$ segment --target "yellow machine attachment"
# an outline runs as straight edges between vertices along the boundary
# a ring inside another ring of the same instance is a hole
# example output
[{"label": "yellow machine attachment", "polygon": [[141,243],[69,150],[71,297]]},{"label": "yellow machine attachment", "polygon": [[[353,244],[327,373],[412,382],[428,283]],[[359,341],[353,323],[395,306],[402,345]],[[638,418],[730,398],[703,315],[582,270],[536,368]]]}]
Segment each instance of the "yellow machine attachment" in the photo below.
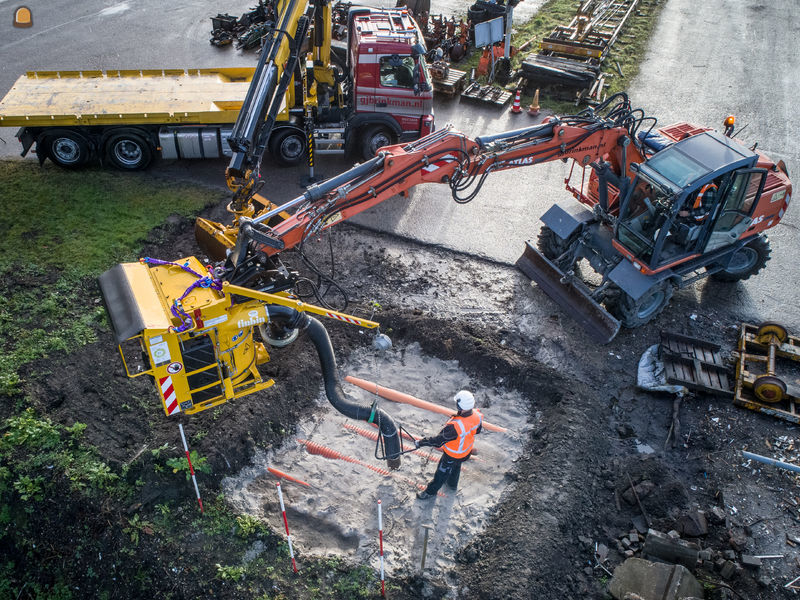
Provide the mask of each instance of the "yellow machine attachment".
[{"label": "yellow machine attachment", "polygon": [[[258,327],[266,341],[278,346],[292,340],[292,317],[305,312],[322,315],[366,328],[376,328],[378,323],[301,302],[286,295],[264,293],[222,282],[214,277],[196,257],[189,257],[173,262],[144,259],[138,263],[119,264],[100,276],[100,285],[128,376],[149,375],[153,377],[167,417],[180,412],[192,414],[270,387],[275,383],[259,374],[258,366],[270,360],[264,342],[255,340],[254,330]],[[272,323],[287,335],[282,339],[271,339],[267,328]]]}]

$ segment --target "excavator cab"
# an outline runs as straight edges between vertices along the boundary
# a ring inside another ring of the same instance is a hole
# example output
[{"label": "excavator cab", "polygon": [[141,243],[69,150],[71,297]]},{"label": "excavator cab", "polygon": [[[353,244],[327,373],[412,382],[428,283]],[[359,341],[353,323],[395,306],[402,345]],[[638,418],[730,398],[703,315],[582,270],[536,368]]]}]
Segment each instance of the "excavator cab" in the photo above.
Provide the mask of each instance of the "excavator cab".
[{"label": "excavator cab", "polygon": [[694,256],[715,250],[738,240],[752,222],[752,213],[763,188],[766,170],[754,168],[758,155],[717,132],[707,131],[671,145],[633,169],[636,174],[627,197],[623,200],[615,234],[617,240],[643,268],[642,272],[650,274],[683,262]]}]

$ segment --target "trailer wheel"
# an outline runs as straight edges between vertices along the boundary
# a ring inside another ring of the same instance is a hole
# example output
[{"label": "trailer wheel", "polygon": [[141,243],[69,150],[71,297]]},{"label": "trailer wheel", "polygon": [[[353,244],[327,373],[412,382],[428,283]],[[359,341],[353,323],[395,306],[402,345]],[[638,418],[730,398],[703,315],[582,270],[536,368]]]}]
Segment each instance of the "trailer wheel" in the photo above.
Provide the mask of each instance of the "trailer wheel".
[{"label": "trailer wheel", "polygon": [[770,257],[771,250],[768,238],[764,235],[759,235],[735,252],[731,258],[730,262],[726,268],[711,275],[710,277],[719,281],[732,282],[741,280],[745,280],[756,274],[763,269]]},{"label": "trailer wheel", "polygon": [[369,127],[365,128],[361,137],[361,141],[362,157],[366,160],[373,158],[381,147],[395,143],[394,136],[385,126],[379,125]]},{"label": "trailer wheel", "polygon": [[753,387],[754,394],[763,402],[774,403],[781,402],[785,397],[787,393],[787,388],[786,383],[779,378],[768,374],[764,374],[757,377],[754,382]]},{"label": "trailer wheel", "polygon": [[307,143],[303,132],[298,129],[285,128],[277,131],[270,139],[269,145],[270,152],[276,161],[283,166],[296,166],[302,163],[306,154],[307,147]]},{"label": "trailer wheel", "polygon": [[107,141],[105,145],[106,158],[117,168],[123,170],[141,170],[146,168],[151,162],[153,157],[153,153],[149,143],[138,133],[122,131],[111,136]]},{"label": "trailer wheel", "polygon": [[674,291],[673,285],[668,281],[663,281],[654,285],[636,301],[622,291],[618,300],[609,306],[610,311],[618,318],[625,327],[632,328],[642,326],[656,317],[669,303]]},{"label": "trailer wheel", "polygon": [[56,130],[42,137],[37,143],[37,154],[42,149],[53,162],[62,167],[72,169],[78,168],[86,164],[90,154],[88,142],[79,132],[67,130]]}]

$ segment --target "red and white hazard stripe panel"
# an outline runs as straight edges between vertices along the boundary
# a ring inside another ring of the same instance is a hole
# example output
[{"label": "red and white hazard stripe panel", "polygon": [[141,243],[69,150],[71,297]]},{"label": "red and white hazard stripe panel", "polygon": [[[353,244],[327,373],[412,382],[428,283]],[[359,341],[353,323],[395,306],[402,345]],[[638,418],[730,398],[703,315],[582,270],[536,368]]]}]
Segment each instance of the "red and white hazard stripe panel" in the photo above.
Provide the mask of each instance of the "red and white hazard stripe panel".
[{"label": "red and white hazard stripe panel", "polygon": [[454,156],[447,154],[440,159],[422,168],[423,173],[430,173],[435,171],[451,162],[457,160]]},{"label": "red and white hazard stripe panel", "polygon": [[170,376],[159,379],[160,387],[164,400],[168,416],[180,412],[180,406],[177,400],[176,394],[174,390],[172,380]]},{"label": "red and white hazard stripe panel", "polygon": [[326,315],[327,317],[340,320],[352,324],[357,325],[361,325],[361,321],[357,319],[350,317],[345,316],[330,312],[327,312]]}]

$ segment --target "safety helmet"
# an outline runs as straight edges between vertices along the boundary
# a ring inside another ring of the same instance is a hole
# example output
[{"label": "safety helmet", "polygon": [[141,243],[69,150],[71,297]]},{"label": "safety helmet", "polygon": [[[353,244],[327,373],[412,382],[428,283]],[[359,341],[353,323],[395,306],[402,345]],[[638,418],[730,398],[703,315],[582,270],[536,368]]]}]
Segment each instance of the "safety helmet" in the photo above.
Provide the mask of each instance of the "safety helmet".
[{"label": "safety helmet", "polygon": [[471,410],[475,404],[475,400],[473,395],[470,391],[464,390],[460,390],[454,397],[454,399],[458,408],[463,411]]}]

